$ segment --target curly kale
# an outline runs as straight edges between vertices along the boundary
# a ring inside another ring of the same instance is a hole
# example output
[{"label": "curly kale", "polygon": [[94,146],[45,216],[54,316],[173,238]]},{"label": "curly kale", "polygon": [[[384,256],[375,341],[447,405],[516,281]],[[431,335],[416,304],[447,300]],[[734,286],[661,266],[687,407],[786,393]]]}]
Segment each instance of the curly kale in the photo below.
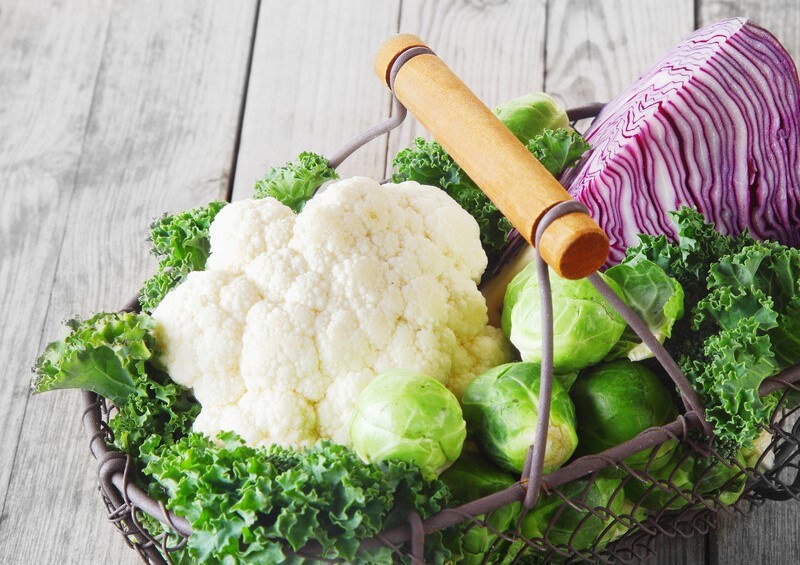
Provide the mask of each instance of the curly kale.
[{"label": "curly kale", "polygon": [[686,298],[686,309],[692,313],[676,324],[672,338],[665,345],[704,400],[707,418],[713,425],[718,448],[732,454],[741,446],[748,446],[759,435],[760,425],[768,422],[777,402],[776,394],[761,398],[758,391],[761,382],[787,367],[800,363],[800,249],[791,248],[772,242],[757,242],[746,233],[735,237],[719,234],[695,209],[683,208],[672,214],[679,228],[679,243],[669,243],[664,236],[640,236],[642,244],[628,249],[625,262],[636,262],[644,257],[658,264],[683,285]]},{"label": "curly kale", "polygon": [[163,216],[152,223],[150,227],[151,233],[150,238],[152,245],[151,251],[159,260],[157,273],[145,282],[139,293],[139,302],[144,312],[152,312],[170,290],[182,282],[190,272],[204,269],[210,252],[210,241],[209,232],[211,224],[218,213],[227,203],[220,201],[213,201],[206,205],[176,214]]},{"label": "curly kale", "polygon": [[546,129],[531,140],[525,145],[528,149],[553,176],[558,176],[565,170],[574,166],[586,151],[590,149],[588,142],[576,131],[560,128],[558,129]]},{"label": "curly kale", "polygon": [[289,207],[296,212],[300,212],[307,201],[312,198],[319,187],[326,181],[337,179],[338,175],[326,158],[311,152],[302,152],[295,161],[282,166],[272,168],[262,179],[257,181],[255,185],[254,198],[273,197]]},{"label": "curly kale", "polygon": [[66,323],[72,331],[62,340],[50,343],[37,361],[32,387],[35,393],[58,389],[76,388],[92,391],[112,401],[118,411],[109,423],[114,436],[114,445],[119,449],[136,456],[142,443],[153,435],[161,437],[167,444],[187,434],[200,408],[189,392],[170,380],[168,376],[151,365],[155,342],[153,335],[154,321],[146,314],[127,313],[100,313],[85,321],[73,320]]},{"label": "curly kale", "polygon": [[[312,543],[318,543],[325,558],[390,563],[393,556],[385,550],[357,556],[359,541],[377,533],[385,527],[405,522],[408,510],[415,509],[424,518],[442,509],[451,496],[443,482],[425,480],[418,469],[406,463],[392,461],[374,465],[363,463],[351,449],[322,440],[313,447],[297,451],[275,445],[255,448],[247,446],[235,434],[222,432],[216,443],[206,436],[192,433],[170,446],[163,446],[160,437],[152,436],[141,449],[146,466],[143,472],[157,482],[157,496],[169,496],[169,508],[188,519],[193,531],[186,549],[194,562],[291,562],[299,559],[293,553]],[[428,557],[431,562],[442,562],[456,557],[441,544],[441,536],[428,541]]]}]

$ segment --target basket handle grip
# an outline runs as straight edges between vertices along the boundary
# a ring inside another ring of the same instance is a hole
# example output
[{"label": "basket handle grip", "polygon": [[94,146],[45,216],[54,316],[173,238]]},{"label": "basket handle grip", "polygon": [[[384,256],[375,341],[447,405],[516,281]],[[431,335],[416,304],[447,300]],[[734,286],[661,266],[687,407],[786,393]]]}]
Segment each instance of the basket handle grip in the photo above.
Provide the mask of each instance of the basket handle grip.
[{"label": "basket handle grip", "polygon": [[[447,152],[467,173],[511,222],[528,242],[533,245],[537,225],[544,214],[557,203],[572,200],[568,193],[511,132],[444,63],[415,35],[402,34],[390,38],[380,47],[375,60],[375,72],[393,91],[398,100],[428,129]],[[574,279],[582,278],[596,271],[608,258],[609,240],[603,230],[585,213],[575,212],[564,216],[553,222],[541,238],[540,252],[545,261],[563,278]],[[392,73],[393,66],[400,56],[416,48],[419,53],[406,60]]]}]

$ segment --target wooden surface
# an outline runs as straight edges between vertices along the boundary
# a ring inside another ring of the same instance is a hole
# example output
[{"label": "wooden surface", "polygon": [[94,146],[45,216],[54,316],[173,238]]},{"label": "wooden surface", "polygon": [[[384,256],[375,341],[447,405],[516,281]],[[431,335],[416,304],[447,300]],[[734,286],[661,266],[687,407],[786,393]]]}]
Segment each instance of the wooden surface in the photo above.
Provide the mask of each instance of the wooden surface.
[{"label": "wooden surface", "polygon": [[[271,164],[282,163],[304,149],[330,154],[344,141],[390,115],[390,98],[372,72],[372,56],[382,40],[399,31],[419,34],[484,101],[491,105],[522,93],[545,89],[567,106],[611,97],[695,26],[723,17],[743,15],[755,18],[779,37],[795,57],[800,56],[800,3],[795,0],[512,0],[297,0],[113,1],[0,0],[0,288],[0,359],[0,547],[0,563],[136,563],[135,555],[105,520],[79,419],[78,393],[66,391],[28,398],[29,368],[45,343],[60,336],[63,318],[121,306],[154,267],[144,242],[148,221],[163,211],[175,211],[232,193],[234,198],[248,197],[254,180]],[[717,533],[683,540],[658,540],[659,555],[650,563],[800,563],[800,503],[769,504],[746,519],[724,519]],[[383,177],[390,171],[390,157],[424,131],[411,119],[398,130],[360,150],[342,167],[342,173]]]}]

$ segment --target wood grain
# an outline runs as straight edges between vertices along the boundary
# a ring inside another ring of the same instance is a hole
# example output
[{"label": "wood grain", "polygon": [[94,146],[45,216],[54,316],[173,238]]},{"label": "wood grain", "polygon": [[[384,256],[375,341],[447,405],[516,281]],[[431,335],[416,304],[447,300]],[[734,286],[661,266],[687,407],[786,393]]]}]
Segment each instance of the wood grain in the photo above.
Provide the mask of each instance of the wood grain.
[{"label": "wood grain", "polygon": [[[800,55],[800,3],[790,0],[633,0],[336,0],[260,0],[242,0],[120,1],[0,0],[0,293],[0,357],[0,563],[135,563],[136,557],[106,521],[79,419],[79,394],[66,390],[28,399],[29,368],[45,342],[61,336],[60,321],[72,315],[120,307],[155,266],[144,243],[147,222],[162,211],[183,209],[227,194],[235,161],[235,198],[249,197],[253,181],[271,165],[283,163],[305,148],[331,155],[343,142],[389,115],[389,95],[372,73],[371,62],[378,44],[399,30],[419,34],[489,106],[527,92],[546,89],[566,105],[610,99],[694,26],[737,14],[753,18],[779,37],[794,57]],[[799,502],[768,504],[747,518],[720,519],[720,530],[709,537],[710,563],[800,563]],[[396,133],[357,152],[342,168],[342,174],[381,177],[390,169],[386,160],[426,131],[411,117]],[[704,563],[703,537],[687,540],[656,539],[659,554],[650,563]],[[248,85],[246,77],[256,14],[258,26]],[[244,109],[241,137],[237,124]]]},{"label": "wood grain", "polygon": [[795,0],[698,0],[698,25],[702,26],[718,20],[733,17],[747,17],[768,30],[780,40],[797,63],[800,58],[800,3]]},{"label": "wood grain", "polygon": [[[389,116],[390,96],[372,72],[372,60],[380,43],[396,32],[399,1],[345,0],[335,2],[262,0],[235,177],[234,199],[249,198],[255,181],[271,167],[295,158],[300,151],[311,150],[329,157],[350,139]],[[382,178],[387,141],[382,137],[352,155],[339,169],[340,176],[361,175]]]},{"label": "wood grain", "polygon": [[[607,101],[620,92],[661,57],[665,52],[694,28],[694,5],[692,0],[665,2],[658,0],[549,0],[548,6],[545,79],[543,88],[565,106],[572,107],[595,101]],[[687,539],[670,539],[663,536],[655,541],[656,554],[647,563],[670,565],[677,563],[703,563],[705,554],[704,537],[698,535]]]},{"label": "wood grain", "polygon": [[56,1],[0,2],[0,168],[0,193],[3,198],[0,214],[0,305],[4,321],[0,326],[0,439],[0,518],[4,515],[6,495],[29,390],[30,369],[39,351],[40,340],[66,221],[65,211],[71,200],[111,10],[109,1],[99,0],[72,7]]},{"label": "wood grain", "polygon": [[[543,0],[511,0],[507,1],[479,0],[464,2],[449,0],[403,0],[399,22],[400,31],[419,35],[432,49],[466,84],[484,103],[492,107],[505,100],[530,92],[542,90],[544,71],[545,5]],[[416,136],[429,136],[427,131],[412,116],[389,136],[388,161],[401,149],[409,145]],[[391,162],[387,167],[387,175],[391,173]]]},{"label": "wood grain", "polygon": [[[254,0],[232,4],[209,1],[130,1],[114,3],[104,49],[102,39],[108,15],[86,8],[84,21],[71,22],[77,12],[70,2],[60,14],[54,8],[41,15],[54,26],[50,34],[64,33],[88,49],[93,35],[100,35],[100,53],[91,54],[100,69],[76,79],[95,94],[81,125],[87,134],[68,142],[72,151],[80,151],[71,202],[59,203],[57,210],[66,226],[55,272],[55,282],[45,323],[44,338],[48,340],[61,335],[60,321],[71,315],[122,306],[153,267],[144,242],[148,221],[163,211],[181,209],[224,196],[228,188],[256,7]],[[79,393],[65,390],[30,399],[24,418],[0,530],[0,563],[133,563],[137,558],[107,521],[96,490],[96,474],[80,424]],[[13,190],[26,193],[33,203],[44,202],[62,187],[22,183]],[[57,120],[60,112],[72,110],[62,102],[42,118]],[[32,214],[27,218],[47,239],[48,226]],[[14,357],[27,366],[32,363],[33,351],[20,352]],[[23,115],[8,116],[20,131],[28,126]],[[61,86],[39,82],[40,98]],[[34,63],[59,55],[57,43]],[[47,152],[29,156],[38,163],[47,162]],[[42,347],[36,337],[26,347]],[[24,143],[26,137],[18,133],[15,143]]]},{"label": "wood grain", "polygon": [[658,0],[550,0],[548,6],[546,74],[544,84],[546,91],[568,107],[595,101],[607,101],[626,87],[651,66],[670,48],[694,28],[693,0],[664,1]]},{"label": "wood grain", "polygon": [[[709,563],[714,564],[740,563],[744,560],[753,563],[770,563],[774,565],[788,565],[800,562],[800,501],[767,503],[747,517],[720,517],[718,529],[710,535]],[[742,16],[752,19],[774,34],[784,45],[797,63],[800,56],[800,4],[795,0],[732,0],[720,1],[698,0],[698,25],[704,25],[723,18]]]}]

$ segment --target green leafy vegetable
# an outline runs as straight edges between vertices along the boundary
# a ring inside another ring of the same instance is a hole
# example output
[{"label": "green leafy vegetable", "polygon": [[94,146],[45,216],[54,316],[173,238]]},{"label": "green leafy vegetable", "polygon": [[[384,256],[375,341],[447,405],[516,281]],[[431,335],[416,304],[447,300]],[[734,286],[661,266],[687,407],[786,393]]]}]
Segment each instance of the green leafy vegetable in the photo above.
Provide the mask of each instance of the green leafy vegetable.
[{"label": "green leafy vegetable", "polygon": [[317,154],[310,152],[302,152],[295,161],[281,166],[272,168],[263,178],[257,181],[255,185],[254,198],[272,197],[278,200],[296,212],[300,211],[307,201],[313,197],[316,191],[324,182],[338,178],[338,174],[329,164],[327,159]]},{"label": "green leafy vegetable", "polygon": [[[576,382],[571,392],[577,420],[577,429],[581,448],[588,453],[599,453],[635,437],[646,429],[667,424],[674,420],[677,415],[670,392],[655,374],[642,365],[625,359],[593,367]],[[669,440],[659,446],[641,451],[624,460],[632,469],[657,469],[668,462],[677,444],[676,440]]]},{"label": "green leafy vegetable", "polygon": [[227,202],[213,201],[206,205],[176,214],[163,216],[151,224],[151,252],[159,258],[158,272],[146,281],[140,291],[139,302],[144,312],[152,312],[170,290],[182,282],[190,272],[204,269],[210,251],[209,228],[218,212],[225,206]]},{"label": "green leafy vegetable", "polygon": [[493,112],[523,144],[526,144],[547,129],[569,128],[569,120],[565,111],[559,107],[553,98],[545,93],[541,92],[524,95],[507,101],[494,108]]},{"label": "green leafy vegetable", "polygon": [[633,476],[625,485],[625,495],[632,502],[644,508],[655,511],[660,511],[666,508],[675,509],[685,507],[698,497],[715,496],[724,504],[731,505],[742,495],[747,477],[740,469],[746,465],[743,455],[739,451],[730,456],[735,462],[723,462],[713,457],[704,458],[698,454],[690,453],[681,445],[674,453],[666,465],[649,473],[653,480],[641,480]]},{"label": "green leafy vegetable", "polygon": [[[152,477],[169,497],[168,507],[189,520],[194,530],[186,550],[195,561],[236,563],[255,562],[276,563],[292,557],[288,550],[296,551],[313,542],[319,543],[326,558],[355,559],[360,539],[373,535],[385,527],[403,523],[409,510],[414,508],[424,518],[442,509],[451,495],[442,481],[426,481],[415,466],[395,461],[386,461],[376,465],[362,463],[352,450],[323,440],[312,448],[296,451],[275,445],[258,448],[247,447],[234,433],[219,434],[220,446],[204,435],[193,433],[170,446],[163,446],[155,435],[142,448],[142,457],[147,464],[144,472]],[[429,562],[441,562],[458,557],[442,545],[442,536],[434,536],[428,543]],[[386,561],[390,555],[379,552],[364,558],[373,561]]]},{"label": "green leafy vegetable", "polygon": [[[478,444],[482,452],[501,468],[521,474],[529,448],[534,442],[539,405],[540,377],[540,365],[524,362],[506,364],[493,368],[476,378],[467,388],[462,398],[462,405],[469,434]],[[575,410],[571,400],[557,378],[552,383],[550,412],[543,468],[545,473],[555,470],[567,461],[579,443],[575,428]]]},{"label": "green leafy vegetable", "polygon": [[[745,246],[756,242],[746,232],[737,237],[723,235],[716,231],[713,224],[707,224],[702,214],[695,209],[684,206],[670,214],[678,229],[679,243],[672,243],[663,235],[656,236],[640,235],[640,245],[629,247],[623,264],[635,264],[643,259],[647,259],[658,265],[671,277],[675,278],[684,290],[685,300],[685,311],[691,312],[699,300],[708,293],[706,282],[711,266],[723,256],[736,252]],[[690,318],[686,317],[683,329],[689,330]]]},{"label": "green leafy vegetable", "polygon": [[574,130],[560,129],[546,129],[525,144],[528,149],[553,176],[558,176],[566,169],[574,166],[582,156],[590,147],[584,138]]},{"label": "green leafy vegetable", "polygon": [[[577,371],[594,364],[606,357],[621,337],[626,325],[623,319],[599,293],[587,279],[570,280],[551,274],[550,278],[553,308],[553,368],[558,373]],[[516,275],[507,286],[503,306],[501,325],[505,334],[520,353],[522,360],[540,363],[542,355],[541,303],[536,263],[532,262]],[[618,295],[622,294],[615,281],[603,274],[601,276]]]},{"label": "green leafy vegetable", "polygon": [[[617,265],[607,270],[604,275],[616,282],[622,292],[624,301],[647,325],[649,329],[661,343],[672,334],[672,329],[676,321],[682,318],[684,313],[684,294],[681,285],[673,278],[668,276],[662,268],[647,259],[641,259],[634,263],[630,262]],[[652,357],[654,355],[630,327],[626,326],[621,338],[612,349],[606,359],[610,360],[625,357],[633,361],[638,361]]]},{"label": "green leafy vegetable", "polygon": [[769,242],[757,242],[746,233],[736,237],[721,235],[695,210],[683,208],[672,214],[679,228],[679,243],[670,243],[663,237],[642,236],[640,245],[629,249],[625,264],[635,264],[645,259],[655,262],[684,287],[687,309],[693,314],[676,324],[666,346],[703,398],[707,417],[713,425],[718,449],[731,456],[742,446],[750,446],[775,409],[777,394],[761,398],[757,391],[763,380],[800,361],[800,250]]},{"label": "green leafy vegetable", "polygon": [[151,357],[154,345],[153,334],[154,322],[150,317],[131,313],[100,313],[85,321],[76,319],[65,322],[71,331],[63,340],[50,343],[37,361],[32,387],[36,393],[57,389],[79,388],[92,391],[115,402],[124,402],[135,390],[135,380],[146,375],[145,364]]},{"label": "green leafy vegetable", "polygon": [[165,444],[186,435],[200,409],[189,392],[173,382],[150,364],[155,343],[153,335],[154,321],[146,314],[127,313],[100,313],[85,321],[72,320],[67,323],[71,331],[63,340],[49,344],[37,361],[32,387],[36,393],[57,389],[77,388],[92,391],[112,401],[119,410],[109,423],[114,436],[114,443],[117,448],[136,456],[140,445],[151,435],[158,435]]},{"label": "green leafy vegetable", "polygon": [[[520,531],[528,539],[541,538],[545,537],[553,545],[569,545],[578,550],[584,550],[593,546],[613,520],[612,515],[620,515],[625,500],[619,479],[597,477],[590,481],[583,479],[568,483],[557,488],[563,497],[555,492],[542,495],[534,508],[523,518]],[[589,509],[599,509],[597,513],[590,515]],[[611,512],[604,512],[604,508]]]},{"label": "green leafy vegetable", "polygon": [[[509,488],[516,482],[516,478],[492,465],[477,453],[465,451],[457,461],[441,475],[441,479],[446,483],[454,498],[453,504],[464,504]],[[476,524],[470,526],[464,534],[462,546],[463,557],[461,563],[465,565],[480,565],[499,536],[494,531],[504,532],[510,529],[521,512],[521,504],[518,502],[493,510],[489,516],[483,515],[478,516],[478,520],[486,520],[487,527]]]}]

